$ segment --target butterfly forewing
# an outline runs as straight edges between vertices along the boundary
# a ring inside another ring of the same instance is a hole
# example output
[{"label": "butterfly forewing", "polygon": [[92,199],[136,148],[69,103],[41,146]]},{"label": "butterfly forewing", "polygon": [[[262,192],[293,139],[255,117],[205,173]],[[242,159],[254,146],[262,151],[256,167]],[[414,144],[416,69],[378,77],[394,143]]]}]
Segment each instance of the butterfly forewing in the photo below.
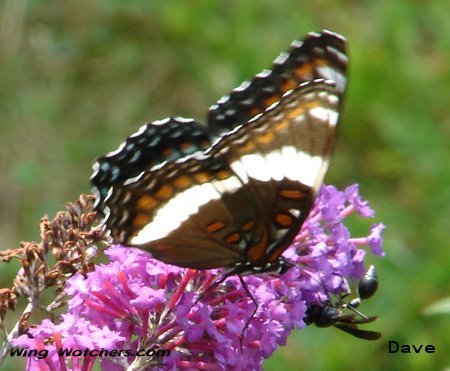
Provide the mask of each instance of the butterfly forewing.
[{"label": "butterfly forewing", "polygon": [[228,95],[223,97],[209,109],[207,122],[210,134],[214,137],[220,136],[237,126],[246,122],[256,115],[262,112],[272,104],[279,101],[284,93],[295,88],[304,82],[316,79],[327,79],[335,82],[337,93],[342,95],[345,89],[346,79],[347,57],[345,51],[345,39],[341,36],[329,31],[324,31],[320,33],[311,33],[303,40],[297,40],[292,43],[289,50],[280,54],[275,60],[271,68],[260,73],[251,80],[246,81]]}]

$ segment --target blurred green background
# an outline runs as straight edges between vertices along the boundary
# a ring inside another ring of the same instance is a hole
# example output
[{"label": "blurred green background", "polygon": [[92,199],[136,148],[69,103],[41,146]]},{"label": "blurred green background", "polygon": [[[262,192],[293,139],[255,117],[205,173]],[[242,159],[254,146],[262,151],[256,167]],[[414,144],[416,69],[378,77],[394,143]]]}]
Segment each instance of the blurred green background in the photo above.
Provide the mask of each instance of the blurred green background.
[{"label": "blurred green background", "polygon": [[[0,9],[0,248],[15,248],[19,241],[39,239],[38,222],[43,214],[54,215],[64,204],[89,191],[89,178],[94,158],[111,150],[145,121],[178,115],[204,120],[208,107],[222,95],[263,69],[297,37],[326,28],[347,36],[351,61],[348,91],[338,145],[326,182],[342,187],[359,182],[361,193],[377,211],[376,220],[385,222],[385,259],[369,259],[379,268],[380,288],[376,296],[361,307],[365,313],[380,316],[380,321],[367,327],[382,330],[383,338],[375,343],[359,340],[334,329],[310,328],[292,333],[287,346],[279,349],[264,365],[265,370],[440,370],[450,367],[450,315],[425,316],[424,309],[436,301],[450,295],[449,203],[450,59],[450,8],[445,1],[267,1],[67,1],[3,0]],[[405,344],[433,344],[437,349],[435,354],[388,354],[387,344],[390,339]],[[1,287],[9,286],[17,265],[0,265]],[[3,368],[17,368],[9,361]],[[363,231],[358,223],[355,230]]]}]

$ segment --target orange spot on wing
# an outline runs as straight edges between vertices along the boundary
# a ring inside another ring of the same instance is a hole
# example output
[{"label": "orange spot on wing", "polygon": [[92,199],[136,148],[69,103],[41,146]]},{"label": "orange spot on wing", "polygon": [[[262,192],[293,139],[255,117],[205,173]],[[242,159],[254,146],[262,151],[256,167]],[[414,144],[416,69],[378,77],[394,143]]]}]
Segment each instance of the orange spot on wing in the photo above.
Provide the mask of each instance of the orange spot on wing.
[{"label": "orange spot on wing", "polygon": [[254,226],[254,221],[252,220],[250,220],[246,222],[242,225],[242,230],[245,232],[247,232],[253,228]]},{"label": "orange spot on wing", "polygon": [[195,174],[194,173],[194,177],[197,183],[202,184],[207,182],[211,180],[212,179],[212,175],[210,173],[204,172],[200,172]]},{"label": "orange spot on wing", "polygon": [[280,213],[275,216],[275,220],[278,225],[282,227],[287,228],[291,226],[293,221],[293,219],[291,215],[285,214]]},{"label": "orange spot on wing", "polygon": [[272,104],[277,103],[280,99],[280,97],[276,95],[272,95],[264,100],[264,105],[267,107],[271,106]]},{"label": "orange spot on wing", "polygon": [[141,227],[149,223],[150,221],[150,217],[146,214],[141,214],[143,213],[139,214],[133,219],[133,226],[136,227]]},{"label": "orange spot on wing", "polygon": [[316,58],[313,62],[315,66],[317,66],[321,67],[329,64],[327,60],[320,58]]},{"label": "orange spot on wing", "polygon": [[306,109],[310,109],[315,107],[318,105],[311,105],[308,103],[301,107],[300,106],[293,110],[289,112],[288,111],[287,118],[292,119],[300,116],[304,114],[305,110]]},{"label": "orange spot on wing", "polygon": [[288,122],[287,120],[283,120],[279,122],[274,125],[273,129],[279,131],[286,129],[287,125],[288,127]]},{"label": "orange spot on wing", "polygon": [[296,109],[290,111],[286,116],[289,119],[294,119],[304,114],[305,112],[313,109],[320,106],[321,104],[318,100],[314,100],[312,101],[303,103],[300,107],[299,105]]},{"label": "orange spot on wing", "polygon": [[254,263],[263,258],[265,255],[267,247],[267,234],[265,230],[262,231],[263,234],[259,243],[250,247],[247,253],[247,256],[248,260]]},{"label": "orange spot on wing", "polygon": [[257,141],[262,144],[267,144],[273,141],[274,137],[273,133],[269,131],[265,131],[265,132],[257,137]]},{"label": "orange spot on wing", "polygon": [[297,81],[293,80],[286,80],[281,87],[281,91],[284,93],[295,88],[299,85]]},{"label": "orange spot on wing", "polygon": [[259,114],[260,112],[261,114],[261,110],[259,108],[255,107],[253,107],[250,111],[249,113],[250,117],[253,117]]},{"label": "orange spot on wing", "polygon": [[184,175],[177,178],[173,181],[174,186],[180,189],[185,189],[192,185],[192,182],[189,176]]},{"label": "orange spot on wing", "polygon": [[252,151],[255,147],[254,143],[249,141],[246,141],[243,145],[239,147],[239,150],[244,153],[248,153]]},{"label": "orange spot on wing", "polygon": [[305,197],[306,196],[304,192],[302,192],[299,190],[292,190],[284,189],[279,192],[279,193],[281,197],[289,199],[300,199]]},{"label": "orange spot on wing", "polygon": [[218,231],[224,228],[225,227],[225,223],[218,221],[207,226],[206,229],[208,232],[213,233]]},{"label": "orange spot on wing", "polygon": [[155,196],[159,198],[166,199],[170,198],[173,194],[173,190],[170,186],[166,185],[162,185],[155,194]]},{"label": "orange spot on wing", "polygon": [[313,68],[314,66],[310,63],[306,63],[298,67],[293,71],[296,76],[300,79],[304,80],[311,76],[312,76]]},{"label": "orange spot on wing", "polygon": [[231,175],[232,174],[228,171],[226,170],[222,170],[220,171],[216,174],[218,179],[221,180],[228,179]]},{"label": "orange spot on wing", "polygon": [[150,196],[146,195],[143,195],[137,200],[136,205],[137,210],[144,210],[142,211],[150,210],[154,208],[158,205],[158,201],[154,198]]},{"label": "orange spot on wing", "polygon": [[225,238],[225,242],[232,244],[238,242],[240,240],[241,236],[239,233],[235,232],[233,232]]}]

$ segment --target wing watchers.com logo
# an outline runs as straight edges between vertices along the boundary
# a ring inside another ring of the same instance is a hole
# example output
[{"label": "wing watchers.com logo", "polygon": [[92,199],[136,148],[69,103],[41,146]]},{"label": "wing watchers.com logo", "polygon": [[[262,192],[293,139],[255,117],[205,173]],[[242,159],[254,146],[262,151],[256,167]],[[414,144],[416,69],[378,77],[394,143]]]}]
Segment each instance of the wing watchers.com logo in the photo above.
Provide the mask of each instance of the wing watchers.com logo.
[{"label": "wing watchers.com logo", "polygon": [[[62,348],[57,351],[60,357],[88,357],[86,356],[95,357],[127,357],[131,356],[144,357],[165,357],[170,355],[170,350],[158,349],[142,349],[135,352],[128,349],[121,349],[107,350],[103,348],[99,349],[86,349],[82,350],[78,349]],[[48,349],[40,349],[10,348],[10,357],[35,357],[39,359],[45,359],[48,355]]]}]

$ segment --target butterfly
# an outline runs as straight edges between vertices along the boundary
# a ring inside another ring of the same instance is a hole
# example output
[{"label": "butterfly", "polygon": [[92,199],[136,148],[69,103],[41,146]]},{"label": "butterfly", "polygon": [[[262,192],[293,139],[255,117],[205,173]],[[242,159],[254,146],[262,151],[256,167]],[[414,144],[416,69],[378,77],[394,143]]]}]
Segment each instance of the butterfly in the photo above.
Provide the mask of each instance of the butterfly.
[{"label": "butterfly", "polygon": [[[330,300],[309,306],[306,312],[306,316],[304,320],[307,325],[314,323],[318,327],[328,327],[333,326],[358,338],[366,340],[378,340],[381,336],[381,332],[366,330],[358,328],[358,324],[363,324],[375,321],[378,317],[368,317],[356,309],[361,304],[362,300],[367,299],[373,296],[377,290],[378,286],[378,280],[375,267],[372,264],[358,283],[358,297],[347,303],[343,300],[350,292],[345,295],[340,297],[338,301],[334,303]],[[348,309],[355,314],[344,314],[342,309]]]},{"label": "butterfly", "polygon": [[205,124],[192,119],[173,117],[145,124],[115,150],[96,160],[91,181],[96,199],[94,208],[103,218],[103,224],[114,242],[146,250],[162,262],[193,269],[227,268],[231,274],[283,271],[288,265],[281,255],[290,244],[309,214],[328,167],[333,146],[346,83],[347,56],[345,50],[345,39],[335,32],[309,33],[304,39],[294,41],[288,51],[279,55],[268,70],[261,72],[210,107]]}]

